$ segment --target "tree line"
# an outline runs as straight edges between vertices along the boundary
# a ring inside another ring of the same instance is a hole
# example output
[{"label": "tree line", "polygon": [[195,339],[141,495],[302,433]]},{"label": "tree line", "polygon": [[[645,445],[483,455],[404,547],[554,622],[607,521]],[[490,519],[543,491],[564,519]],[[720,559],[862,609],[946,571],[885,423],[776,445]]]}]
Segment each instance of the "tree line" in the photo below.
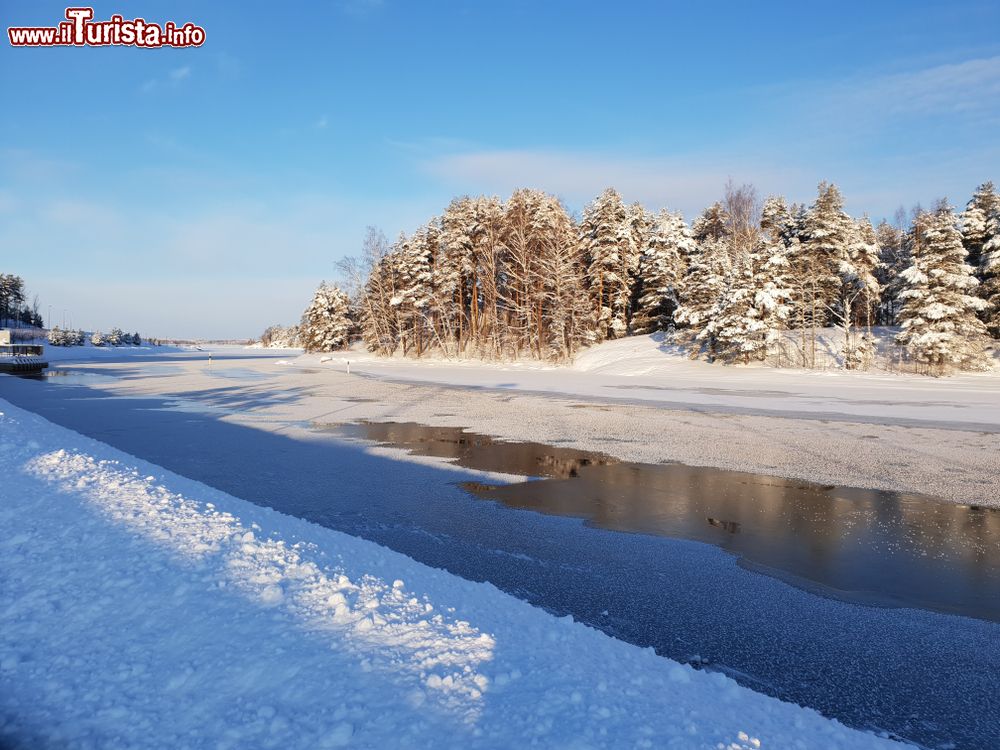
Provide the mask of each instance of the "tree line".
[{"label": "tree line", "polygon": [[[131,333],[123,332],[120,328],[114,327],[106,334],[100,331],[93,331],[89,338],[92,346],[141,346],[142,338],[138,332]],[[84,330],[74,329],[63,329],[55,325],[49,332],[47,339],[49,344],[55,346],[84,346],[87,338]]]},{"label": "tree line", "polygon": [[379,230],[370,227],[361,256],[340,263],[346,292],[322,284],[299,326],[306,349],[339,348],[355,330],[372,352],[418,357],[430,351],[452,356],[569,360],[581,347],[628,335],[668,330],[691,344],[695,355],[727,362],[759,361],[790,340],[797,342],[787,364],[816,367],[818,329],[839,328],[844,367],[867,368],[874,356],[873,326],[898,325],[895,341],[910,361],[933,373],[988,367],[989,335],[1000,336],[1000,200],[991,182],[981,185],[960,215],[943,200],[927,211],[919,206],[893,224],[848,216],[838,187],[823,182],[812,205],[790,204],[781,196],[760,200],[753,186],[728,184],[722,199],[704,210],[690,225],[677,213],[626,203],[614,189],[605,190],[576,220],[557,198],[533,189],[516,190],[506,201],[487,196],[456,198],[440,216],[390,244]]},{"label": "tree line", "polygon": [[43,320],[40,314],[37,296],[33,299],[31,306],[28,304],[26,286],[23,278],[14,274],[0,273],[0,326],[4,327],[22,325],[29,327],[43,327]]}]

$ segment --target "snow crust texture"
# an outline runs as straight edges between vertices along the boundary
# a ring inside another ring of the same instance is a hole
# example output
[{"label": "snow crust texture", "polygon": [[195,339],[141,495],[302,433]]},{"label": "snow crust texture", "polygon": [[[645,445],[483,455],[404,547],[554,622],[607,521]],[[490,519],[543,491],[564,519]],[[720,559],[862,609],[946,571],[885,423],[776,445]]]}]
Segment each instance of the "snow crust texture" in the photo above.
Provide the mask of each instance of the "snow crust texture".
[{"label": "snow crust texture", "polygon": [[523,747],[832,748],[899,747],[895,742],[855,731],[806,709],[751,692],[725,676],[698,671],[529,606],[491,587],[429,568],[378,545],[244,502],[54,425],[0,400],[0,746],[29,748],[134,748]]}]

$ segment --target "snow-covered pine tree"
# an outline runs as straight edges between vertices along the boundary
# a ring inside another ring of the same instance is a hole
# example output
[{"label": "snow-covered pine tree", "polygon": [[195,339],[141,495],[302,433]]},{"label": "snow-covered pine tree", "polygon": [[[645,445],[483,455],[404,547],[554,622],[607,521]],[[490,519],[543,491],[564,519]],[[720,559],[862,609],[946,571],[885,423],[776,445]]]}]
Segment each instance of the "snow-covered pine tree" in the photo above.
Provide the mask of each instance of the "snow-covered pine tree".
[{"label": "snow-covered pine tree", "polygon": [[[696,339],[705,330],[721,297],[726,290],[733,268],[725,232],[726,214],[721,205],[717,203],[707,209],[695,222],[692,228],[695,244],[688,261],[688,266],[681,292],[680,304],[674,314],[674,320],[678,325],[689,329]],[[710,331],[699,339],[706,345],[709,358],[714,359],[716,352],[714,333]],[[697,351],[692,351],[692,357],[697,356]]]},{"label": "snow-covered pine tree", "polygon": [[300,329],[301,342],[307,352],[327,352],[342,349],[348,345],[352,323],[349,316],[350,301],[348,295],[338,288],[322,282],[316,291],[311,303],[303,314]]},{"label": "snow-covered pine tree", "polygon": [[989,333],[995,338],[1000,338],[1000,205],[989,214],[986,222],[980,264],[980,273],[983,280],[981,285],[980,296],[986,303],[984,310],[984,317]]},{"label": "snow-covered pine tree", "polygon": [[[372,252],[375,248],[365,247],[371,254],[367,258],[371,263],[372,267],[364,286],[362,297],[361,330],[363,339],[368,350],[388,356],[395,352],[400,342],[400,331],[398,314],[397,291],[399,284],[399,255],[406,238],[402,234],[396,244],[391,247]],[[370,231],[366,242],[381,242],[381,233],[374,234]]]},{"label": "snow-covered pine tree", "polygon": [[467,197],[452,200],[442,216],[440,233],[439,252],[435,255],[433,268],[435,320],[438,329],[437,336],[447,350],[453,348],[455,353],[461,352],[470,336],[471,310],[477,300],[474,248],[474,237],[473,200]]},{"label": "snow-covered pine tree", "polygon": [[634,332],[633,320],[642,290],[642,280],[640,274],[643,253],[649,242],[656,219],[654,215],[645,209],[638,201],[626,207],[626,211],[628,219],[629,235],[622,258],[621,276],[628,280],[627,287],[628,299],[625,305],[626,313],[626,335]]},{"label": "snow-covered pine tree", "polygon": [[883,220],[875,229],[876,238],[879,248],[879,265],[876,272],[876,278],[881,288],[880,301],[876,316],[876,323],[880,325],[894,325],[899,307],[898,295],[902,288],[901,274],[910,264],[909,249],[905,239],[905,233],[901,226],[895,226]]},{"label": "snow-covered pine tree", "polygon": [[[846,253],[839,261],[839,271],[841,279],[840,298],[838,304],[832,311],[833,317],[843,335],[842,355],[845,369],[867,369],[873,359],[875,352],[871,329],[881,290],[876,274],[880,265],[879,250],[875,230],[866,216],[859,222],[855,223],[850,232]],[[862,326],[865,330],[861,336],[856,335],[856,326]]]},{"label": "snow-covered pine tree", "polygon": [[[573,288],[582,299],[582,265],[579,260],[582,252],[579,246],[574,250],[565,246],[569,240],[566,232],[574,226],[558,199],[539,191],[522,189],[515,192],[505,204],[502,244],[505,249],[499,273],[498,293],[502,316],[500,327],[505,350],[516,356],[527,352],[538,358],[570,356],[580,337],[590,329],[589,314],[576,302],[571,305],[567,297]],[[566,278],[575,271],[579,278],[575,281]],[[554,309],[556,304],[568,305],[564,310]],[[557,273],[558,279],[550,278]]]},{"label": "snow-covered pine tree", "polygon": [[704,210],[695,220],[692,226],[692,236],[698,244],[709,239],[717,240],[725,238],[730,220],[721,202],[716,202]]},{"label": "snow-covered pine tree", "polygon": [[620,195],[613,188],[609,188],[586,207],[580,227],[580,245],[587,267],[587,279],[593,305],[598,340],[619,338],[627,334],[635,272],[637,271],[638,251],[632,229],[630,211],[623,203]]},{"label": "snow-covered pine tree", "polygon": [[752,360],[763,360],[778,341],[789,314],[791,292],[787,282],[789,268],[786,246],[781,242],[765,236],[758,239],[757,244],[750,252],[741,253],[734,261],[723,291],[708,315],[707,323],[698,336],[699,340],[712,343],[717,355],[727,360],[748,363]]},{"label": "snow-covered pine tree", "polygon": [[1000,212],[1000,195],[998,195],[992,182],[986,182],[979,186],[964,210],[960,215],[960,221],[963,243],[968,253],[967,263],[978,270],[981,265],[984,246],[990,239],[990,233],[988,227],[991,216]]},{"label": "snow-covered pine tree", "polygon": [[838,307],[842,285],[840,272],[841,264],[848,256],[849,246],[857,233],[854,221],[843,211],[843,198],[835,185],[824,182],[819,185],[817,198],[805,215],[800,248],[790,255],[795,293],[794,323],[801,329],[803,365],[816,367],[817,329],[827,326]]},{"label": "snow-covered pine tree", "polygon": [[47,340],[50,345],[57,346],[67,346],[67,332],[62,330],[57,324],[48,333]]},{"label": "snow-covered pine tree", "polygon": [[748,358],[752,347],[751,340],[759,331],[761,325],[751,314],[754,293],[752,263],[747,255],[732,262],[713,304],[706,312],[703,326],[694,338],[707,346],[709,362],[719,358],[729,361]]},{"label": "snow-covered pine tree", "polygon": [[[694,241],[693,251],[688,259],[687,269],[681,291],[680,303],[674,314],[674,320],[677,325],[688,329],[695,338],[704,330],[719,299],[726,287],[732,268],[732,262],[728,249],[726,230],[729,219],[721,203],[717,202],[704,210],[691,227]],[[701,340],[707,345],[709,359],[715,357],[715,342],[711,334]],[[697,351],[692,351],[692,356],[697,357]]]},{"label": "snow-covered pine tree", "polygon": [[398,284],[395,295],[391,303],[397,309],[403,353],[407,354],[412,350],[419,358],[433,338],[434,333],[432,316],[433,310],[433,265],[438,246],[439,225],[437,219],[433,219],[404,241],[399,249],[397,260]]},{"label": "snow-covered pine tree", "polygon": [[472,200],[468,210],[468,219],[471,223],[468,231],[471,241],[473,257],[473,276],[470,286],[470,323],[479,353],[494,357],[499,357],[502,351],[500,296],[501,270],[506,249],[503,243],[504,223],[504,207],[499,198],[492,196],[481,196]]},{"label": "snow-covered pine tree", "polygon": [[106,338],[106,343],[112,346],[120,346],[122,342],[123,333],[121,329],[117,327],[113,327]]},{"label": "snow-covered pine tree", "polygon": [[902,330],[895,340],[905,347],[913,360],[926,365],[933,374],[945,374],[954,368],[967,369],[981,369],[988,366],[984,350],[987,330],[975,313],[985,307],[985,302],[974,295],[978,284],[971,266],[966,263],[967,255],[953,210],[944,204],[932,213],[922,213],[915,219],[913,232],[912,265],[902,273],[905,287],[900,295],[903,305],[899,315]]},{"label": "snow-covered pine tree", "polygon": [[765,235],[774,241],[783,243],[787,247],[790,243],[792,238],[797,236],[795,224],[790,210],[784,196],[770,196],[764,201],[761,211],[761,219],[760,226]]},{"label": "snow-covered pine tree", "polygon": [[94,346],[104,346],[106,342],[103,334],[99,331],[94,331],[91,336],[91,344]]},{"label": "snow-covered pine tree", "polygon": [[539,206],[537,217],[539,247],[538,270],[542,285],[542,309],[539,336],[544,356],[559,361],[569,361],[581,345],[594,342],[591,310],[584,283],[584,266],[576,229],[568,213],[559,201],[551,196],[546,196]]},{"label": "snow-covered pine tree", "polygon": [[687,269],[688,258],[696,252],[695,243],[692,233],[681,214],[661,210],[656,216],[644,250],[640,264],[641,293],[633,319],[632,328],[635,333],[642,334],[666,329],[674,324],[673,316],[680,303],[682,286]]}]

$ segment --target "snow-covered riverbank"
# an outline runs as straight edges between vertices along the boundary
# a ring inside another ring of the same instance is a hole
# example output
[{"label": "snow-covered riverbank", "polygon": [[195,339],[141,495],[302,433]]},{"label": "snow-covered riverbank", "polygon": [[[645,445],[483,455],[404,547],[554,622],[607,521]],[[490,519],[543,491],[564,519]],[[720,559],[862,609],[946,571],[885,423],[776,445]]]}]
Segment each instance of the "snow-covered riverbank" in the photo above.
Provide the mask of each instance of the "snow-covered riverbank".
[{"label": "snow-covered riverbank", "polygon": [[487,585],[468,582],[367,542],[246,503],[92,441],[0,401],[0,476],[4,477],[0,516],[0,621],[0,737],[9,745],[29,747],[379,747],[402,746],[509,747],[529,745],[576,747],[888,747],[894,744],[844,727],[813,712],[751,692],[721,675],[702,673],[524,604]]}]

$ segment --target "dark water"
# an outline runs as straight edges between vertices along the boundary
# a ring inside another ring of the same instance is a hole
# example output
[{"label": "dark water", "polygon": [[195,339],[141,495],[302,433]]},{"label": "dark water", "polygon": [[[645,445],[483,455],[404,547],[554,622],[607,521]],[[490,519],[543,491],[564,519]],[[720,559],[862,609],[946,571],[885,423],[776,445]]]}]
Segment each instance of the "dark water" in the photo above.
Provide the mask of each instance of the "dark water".
[{"label": "dark water", "polygon": [[604,455],[539,444],[499,441],[455,428],[405,423],[356,423],[336,428],[343,434],[404,448],[419,454],[452,459],[459,465],[475,469],[548,478],[508,485],[462,484],[471,494],[515,508],[586,519],[589,524],[605,529],[679,537],[711,543],[738,555],[746,565],[802,587],[848,601],[887,606],[917,607],[1000,622],[1000,511],[975,506],[957,505],[913,494],[821,485],[804,481],[678,464],[653,465],[621,462]]}]

